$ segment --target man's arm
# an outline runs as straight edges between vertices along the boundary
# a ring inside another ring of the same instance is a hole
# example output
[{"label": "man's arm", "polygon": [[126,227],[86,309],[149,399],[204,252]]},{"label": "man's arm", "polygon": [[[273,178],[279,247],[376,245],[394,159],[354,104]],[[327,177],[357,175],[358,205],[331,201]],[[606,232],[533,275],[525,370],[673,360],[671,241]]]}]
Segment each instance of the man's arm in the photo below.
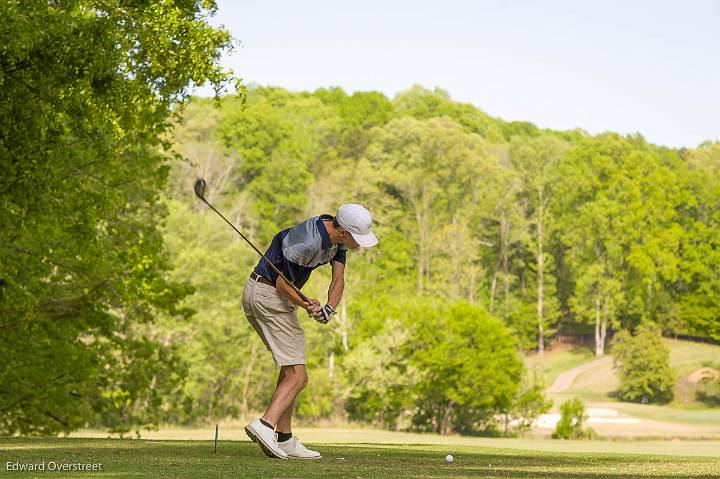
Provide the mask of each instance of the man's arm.
[{"label": "man's arm", "polygon": [[332,265],[332,278],[328,293],[328,302],[335,310],[341,300],[344,289],[344,273],[345,265],[339,261],[334,261],[330,264]]},{"label": "man's arm", "polygon": [[[320,308],[319,303],[311,304],[304,302],[293,288],[284,280],[282,276],[278,275],[276,282],[276,287],[279,291],[287,296],[294,303],[306,310],[309,314],[313,315],[319,312]],[[310,301],[316,301],[315,299]]]}]

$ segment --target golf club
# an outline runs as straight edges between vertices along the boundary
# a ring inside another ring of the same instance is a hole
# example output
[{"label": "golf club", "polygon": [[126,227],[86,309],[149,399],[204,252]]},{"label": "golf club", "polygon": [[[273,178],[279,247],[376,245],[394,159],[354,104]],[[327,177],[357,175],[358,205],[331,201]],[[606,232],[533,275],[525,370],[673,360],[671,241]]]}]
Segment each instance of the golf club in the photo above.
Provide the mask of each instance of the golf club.
[{"label": "golf club", "polygon": [[242,237],[268,264],[277,274],[285,280],[299,296],[304,302],[312,304],[312,303],[293,283],[288,280],[285,276],[274,264],[270,262],[260,250],[228,220],[211,204],[204,198],[204,194],[206,186],[205,180],[201,178],[197,180],[194,186],[194,190],[196,195],[216,213]]}]

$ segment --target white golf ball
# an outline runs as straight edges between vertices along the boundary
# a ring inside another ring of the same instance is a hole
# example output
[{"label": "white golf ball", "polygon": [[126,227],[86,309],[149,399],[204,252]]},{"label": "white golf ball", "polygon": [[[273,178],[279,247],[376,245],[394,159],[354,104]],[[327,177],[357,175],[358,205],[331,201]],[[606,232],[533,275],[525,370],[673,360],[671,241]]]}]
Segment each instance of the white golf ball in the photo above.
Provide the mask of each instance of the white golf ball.
[{"label": "white golf ball", "polygon": [[445,459],[448,464],[453,462],[454,461],[454,457],[451,455],[447,455],[445,458]]}]

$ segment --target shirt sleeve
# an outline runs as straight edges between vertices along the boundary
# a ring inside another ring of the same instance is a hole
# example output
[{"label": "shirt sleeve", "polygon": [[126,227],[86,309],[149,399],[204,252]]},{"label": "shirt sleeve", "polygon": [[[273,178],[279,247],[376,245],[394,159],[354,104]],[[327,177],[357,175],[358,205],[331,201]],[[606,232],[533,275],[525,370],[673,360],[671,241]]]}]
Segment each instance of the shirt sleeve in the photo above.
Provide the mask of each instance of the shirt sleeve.
[{"label": "shirt sleeve", "polygon": [[331,263],[336,261],[339,262],[344,265],[346,264],[346,251],[347,250],[338,248],[335,255],[331,261]]}]

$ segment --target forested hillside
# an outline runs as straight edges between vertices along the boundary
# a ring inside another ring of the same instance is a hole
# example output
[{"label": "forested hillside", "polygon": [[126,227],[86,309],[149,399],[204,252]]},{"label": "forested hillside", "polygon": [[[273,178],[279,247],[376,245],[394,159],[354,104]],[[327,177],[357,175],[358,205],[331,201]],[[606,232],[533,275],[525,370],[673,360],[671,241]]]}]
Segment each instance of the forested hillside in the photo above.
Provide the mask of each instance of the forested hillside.
[{"label": "forested hillside", "polygon": [[[341,418],[440,432],[507,428],[499,418],[531,417],[546,406],[540,393],[543,384],[523,369],[519,354],[522,350],[540,350],[555,335],[585,333],[594,337],[596,355],[605,354],[611,333],[655,322],[667,336],[679,334],[720,340],[719,258],[720,224],[720,143],[709,143],[685,151],[648,144],[641,136],[543,130],[528,123],[499,121],[473,106],[453,101],[445,91],[414,87],[390,99],[377,92],[346,93],[336,88],[305,92],[259,87],[250,89],[246,105],[234,97],[225,97],[217,109],[214,100],[194,99],[170,140],[187,161],[173,164],[167,202],[169,216],[162,231],[171,265],[171,280],[190,284],[195,291],[181,303],[196,313],[186,320],[164,320],[168,344],[183,344],[181,354],[189,369],[186,382],[166,420],[186,422],[242,414],[263,407],[274,365],[243,316],[239,296],[257,257],[233,232],[192,196],[192,184],[198,176],[208,180],[208,198],[263,250],[276,232],[314,214],[333,213],[342,202],[360,202],[372,212],[380,245],[348,255],[346,291],[338,317],[325,327],[305,318],[311,382],[296,407],[302,419]],[[313,297],[325,297],[329,272],[317,270],[307,288]]]}]

